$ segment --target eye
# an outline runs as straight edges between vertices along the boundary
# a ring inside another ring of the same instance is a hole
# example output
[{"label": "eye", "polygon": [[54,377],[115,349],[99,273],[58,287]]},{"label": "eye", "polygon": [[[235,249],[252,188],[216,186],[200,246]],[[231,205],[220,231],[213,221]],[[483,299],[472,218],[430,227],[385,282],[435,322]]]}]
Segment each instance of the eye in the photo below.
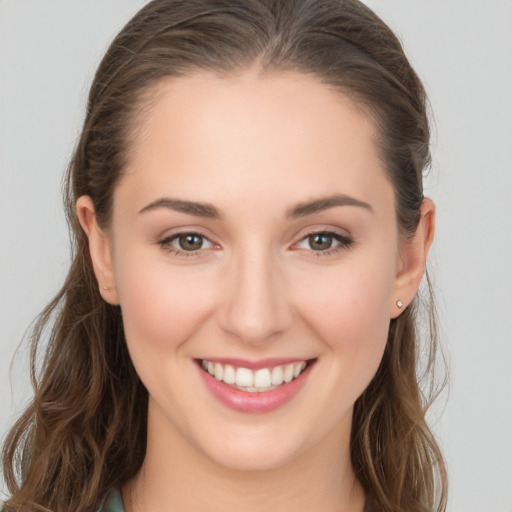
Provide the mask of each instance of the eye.
[{"label": "eye", "polygon": [[196,251],[201,249],[205,240],[203,236],[199,234],[193,233],[188,233],[184,234],[180,234],[174,240],[181,250],[190,251]]},{"label": "eye", "polygon": [[353,242],[351,239],[338,233],[326,231],[318,232],[311,233],[304,237],[297,245],[298,248],[303,249],[311,250],[318,253],[325,253],[330,254],[349,247]]},{"label": "eye", "polygon": [[179,253],[192,253],[211,248],[215,245],[207,238],[203,234],[195,232],[181,232],[166,238],[158,242],[162,247],[167,249],[172,252]]}]

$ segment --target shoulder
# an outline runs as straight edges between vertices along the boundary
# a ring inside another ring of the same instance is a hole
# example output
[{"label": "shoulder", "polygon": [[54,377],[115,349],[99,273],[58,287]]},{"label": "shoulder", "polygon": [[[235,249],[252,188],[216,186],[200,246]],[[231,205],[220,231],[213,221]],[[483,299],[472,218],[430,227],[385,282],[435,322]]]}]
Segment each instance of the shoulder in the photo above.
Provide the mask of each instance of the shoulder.
[{"label": "shoulder", "polygon": [[118,490],[113,489],[107,496],[104,502],[97,512],[124,512],[121,496]]}]

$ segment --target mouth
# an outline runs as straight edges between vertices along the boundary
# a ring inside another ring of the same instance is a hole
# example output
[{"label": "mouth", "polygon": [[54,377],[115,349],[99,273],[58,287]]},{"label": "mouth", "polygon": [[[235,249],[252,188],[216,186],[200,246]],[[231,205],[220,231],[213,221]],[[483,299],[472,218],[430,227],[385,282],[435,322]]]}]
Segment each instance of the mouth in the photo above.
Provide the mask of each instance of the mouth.
[{"label": "mouth", "polygon": [[236,389],[247,392],[263,392],[270,391],[299,377],[308,365],[313,363],[315,359],[297,361],[286,364],[270,366],[257,369],[252,369],[241,366],[203,359],[199,362],[203,370],[208,373],[217,380],[223,382]]},{"label": "mouth", "polygon": [[246,361],[232,360],[225,360],[195,359],[204,382],[213,395],[225,405],[240,412],[248,412],[257,413],[268,412],[284,404],[296,395],[304,385],[312,367],[317,360],[317,358],[309,359],[267,360],[254,363]]}]

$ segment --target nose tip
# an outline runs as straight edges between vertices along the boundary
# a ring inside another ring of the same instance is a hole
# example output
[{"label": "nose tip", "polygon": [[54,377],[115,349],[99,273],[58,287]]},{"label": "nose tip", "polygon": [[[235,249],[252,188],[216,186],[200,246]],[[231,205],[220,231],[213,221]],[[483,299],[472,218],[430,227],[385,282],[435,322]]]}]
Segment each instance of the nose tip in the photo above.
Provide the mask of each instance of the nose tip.
[{"label": "nose tip", "polygon": [[230,321],[225,324],[226,330],[248,344],[257,344],[262,343],[283,331],[284,327],[280,323],[274,310],[273,312],[269,304],[253,304],[249,305],[246,303],[237,302],[233,307],[230,313]]},{"label": "nose tip", "polygon": [[274,338],[289,327],[291,320],[291,313],[282,281],[273,266],[267,260],[258,264],[253,261],[251,264],[244,265],[238,272],[234,272],[229,280],[230,284],[226,290],[225,306],[221,315],[221,322],[223,330],[238,338],[247,344],[261,344]]}]

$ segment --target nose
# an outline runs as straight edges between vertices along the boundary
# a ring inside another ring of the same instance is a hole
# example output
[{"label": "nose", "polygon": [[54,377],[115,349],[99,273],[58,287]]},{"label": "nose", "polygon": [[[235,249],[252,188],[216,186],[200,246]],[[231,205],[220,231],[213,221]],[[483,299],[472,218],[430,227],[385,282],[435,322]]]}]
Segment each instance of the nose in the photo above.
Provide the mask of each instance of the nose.
[{"label": "nose", "polygon": [[235,336],[247,344],[256,345],[262,344],[288,329],[292,319],[292,312],[290,304],[287,298],[287,291],[279,263],[263,250],[243,253],[230,262],[223,293],[224,301],[220,314],[220,322],[223,330]]}]

